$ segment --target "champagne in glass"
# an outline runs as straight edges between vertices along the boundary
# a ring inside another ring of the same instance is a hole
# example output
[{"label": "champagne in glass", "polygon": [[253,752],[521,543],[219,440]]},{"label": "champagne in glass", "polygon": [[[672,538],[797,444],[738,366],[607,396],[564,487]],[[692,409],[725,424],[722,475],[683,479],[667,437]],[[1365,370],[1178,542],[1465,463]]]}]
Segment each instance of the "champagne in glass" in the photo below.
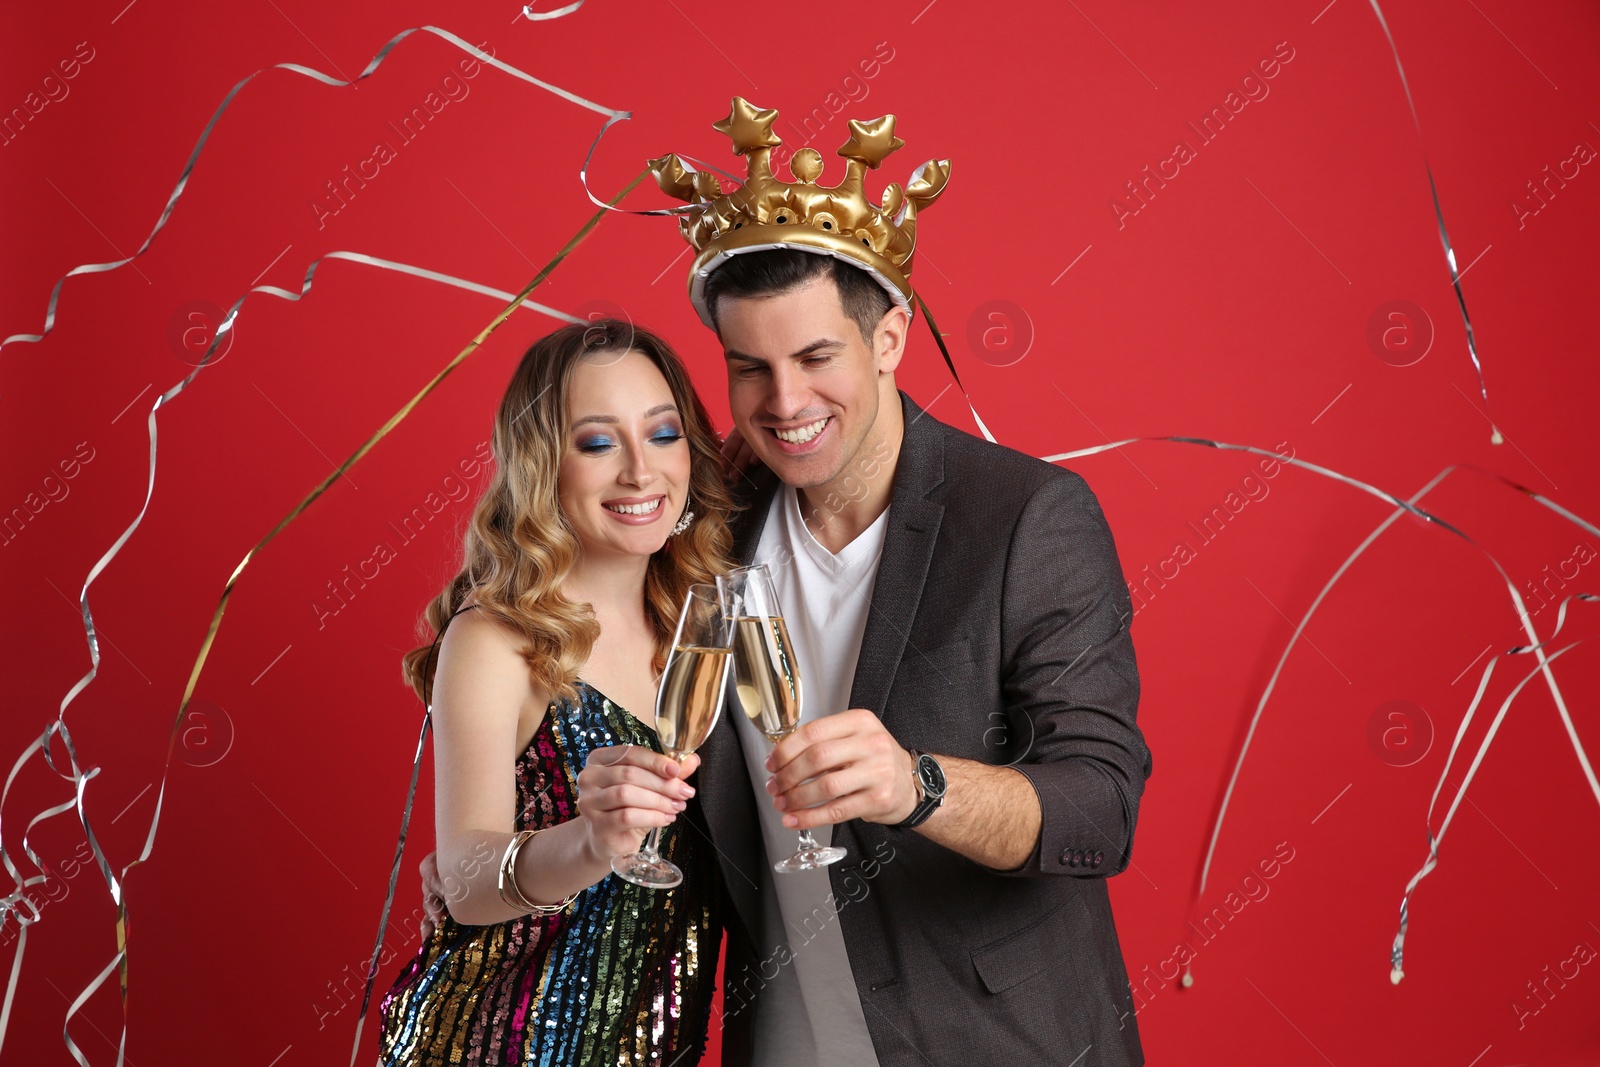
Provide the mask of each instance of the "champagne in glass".
[{"label": "champagne in glass", "polygon": [[724,681],[730,648],[680,645],[675,647],[668,661],[660,686],[656,719],[656,731],[664,751],[681,763],[703,743],[715,722],[723,693]]},{"label": "champagne in glass", "polygon": [[[717,579],[735,619],[733,638],[736,692],[741,710],[775,745],[799,726],[802,695],[800,672],[767,565],[760,564],[737,569]],[[847,852],[839,846],[822,846],[807,829],[800,832],[797,852],[773,866],[781,873],[818,869],[842,859]]]},{"label": "champagne in glass", "polygon": [[801,680],[794,663],[785,620],[782,616],[763,616],[738,613],[735,622],[735,672],[736,692],[741,710],[770,741],[777,743],[798,727],[801,708]]},{"label": "champagne in glass", "polygon": [[[656,697],[656,732],[664,752],[681,763],[705,741],[715,724],[723,700],[732,642],[732,621],[723,608],[718,587],[707,584],[691,585],[679,618],[674,641]],[[632,883],[651,888],[671,888],[683,882],[682,870],[658,853],[660,827],[650,830],[637,853],[613,857],[611,866],[619,876]]]}]

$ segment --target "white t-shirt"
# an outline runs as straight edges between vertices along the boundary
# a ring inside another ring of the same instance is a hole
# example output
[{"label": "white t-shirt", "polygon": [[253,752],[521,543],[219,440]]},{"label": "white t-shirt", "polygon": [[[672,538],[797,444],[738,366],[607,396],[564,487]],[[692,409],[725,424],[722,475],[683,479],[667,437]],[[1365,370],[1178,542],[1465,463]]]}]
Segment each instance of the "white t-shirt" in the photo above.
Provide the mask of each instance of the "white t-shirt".
[{"label": "white t-shirt", "polygon": [[[793,960],[763,990],[754,1027],[756,1067],[825,1067],[878,1064],[845,947],[827,870],[774,874],[763,880],[768,915],[779,915]],[[858,537],[835,555],[817,541],[803,521],[797,491],[786,484],[776,493],[753,562],[769,564],[802,681],[801,723],[847,709],[887,525],[887,509]],[[769,773],[763,764],[773,745],[743,714],[733,714],[757,801],[769,865],[796,852],[799,831],[784,826],[765,789]],[[812,832],[823,845],[830,843],[832,827],[823,826]]]}]

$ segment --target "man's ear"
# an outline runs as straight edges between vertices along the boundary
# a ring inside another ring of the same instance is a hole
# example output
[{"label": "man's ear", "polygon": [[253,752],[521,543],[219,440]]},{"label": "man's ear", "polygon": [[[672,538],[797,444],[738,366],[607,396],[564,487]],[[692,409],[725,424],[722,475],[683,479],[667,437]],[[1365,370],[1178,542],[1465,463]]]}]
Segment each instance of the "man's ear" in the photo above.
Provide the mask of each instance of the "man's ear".
[{"label": "man's ear", "polygon": [[909,334],[910,314],[906,309],[897,304],[892,306],[880,319],[874,332],[874,352],[879,373],[893,373],[901,360]]}]

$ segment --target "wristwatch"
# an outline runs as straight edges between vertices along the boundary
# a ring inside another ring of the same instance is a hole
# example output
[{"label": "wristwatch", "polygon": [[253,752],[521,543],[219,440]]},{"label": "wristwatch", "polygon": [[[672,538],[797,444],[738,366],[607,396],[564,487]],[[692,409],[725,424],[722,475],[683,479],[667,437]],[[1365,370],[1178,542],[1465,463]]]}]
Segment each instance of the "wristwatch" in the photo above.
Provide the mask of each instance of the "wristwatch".
[{"label": "wristwatch", "polygon": [[913,759],[913,779],[917,789],[918,801],[910,815],[903,821],[894,826],[899,829],[912,829],[926,821],[941,804],[947,788],[946,778],[941,766],[932,755],[912,749],[910,753]]}]

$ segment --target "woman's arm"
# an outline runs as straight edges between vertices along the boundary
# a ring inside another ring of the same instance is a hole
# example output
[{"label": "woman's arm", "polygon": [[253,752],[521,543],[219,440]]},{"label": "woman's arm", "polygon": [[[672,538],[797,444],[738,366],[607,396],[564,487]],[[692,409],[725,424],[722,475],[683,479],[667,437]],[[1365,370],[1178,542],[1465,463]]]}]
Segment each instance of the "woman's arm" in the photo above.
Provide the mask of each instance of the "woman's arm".
[{"label": "woman's arm", "polygon": [[[435,749],[437,863],[446,907],[458,923],[487,926],[526,914],[505,904],[498,891],[499,862],[513,836],[517,802],[514,770],[521,714],[528,709],[537,727],[549,702],[546,694],[532,689],[526,664],[508,633],[494,620],[469,611],[456,618],[441,641],[432,694]],[[531,839],[518,855],[516,882],[529,901],[554,904],[610,874],[610,857],[634,851],[649,828],[668,825],[694,790],[680,779],[694,769],[694,762],[681,768],[669,757],[635,746],[630,749],[596,749],[579,777],[580,815]]]}]

